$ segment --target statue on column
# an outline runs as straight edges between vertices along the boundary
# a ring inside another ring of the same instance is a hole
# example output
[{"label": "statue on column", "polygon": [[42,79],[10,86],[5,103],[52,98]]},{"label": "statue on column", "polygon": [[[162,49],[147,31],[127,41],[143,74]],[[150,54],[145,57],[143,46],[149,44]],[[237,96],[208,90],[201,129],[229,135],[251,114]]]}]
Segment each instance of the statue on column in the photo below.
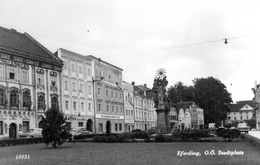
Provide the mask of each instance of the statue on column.
[{"label": "statue on column", "polygon": [[169,112],[169,108],[165,107],[167,106],[166,89],[168,82],[165,75],[166,71],[163,69],[158,69],[156,73],[156,77],[155,77],[153,86],[153,90],[155,94],[154,101],[157,114],[157,124],[156,128],[158,133],[169,133],[169,118],[168,120]]}]

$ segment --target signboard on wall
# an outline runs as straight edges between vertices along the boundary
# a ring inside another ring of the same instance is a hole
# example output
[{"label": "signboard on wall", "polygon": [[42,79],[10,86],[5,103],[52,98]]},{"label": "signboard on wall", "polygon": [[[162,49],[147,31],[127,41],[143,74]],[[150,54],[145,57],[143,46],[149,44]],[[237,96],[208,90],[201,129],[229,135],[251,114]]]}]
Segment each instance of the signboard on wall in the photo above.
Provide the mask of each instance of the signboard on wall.
[{"label": "signboard on wall", "polygon": [[124,116],[115,115],[101,114],[97,114],[96,117],[99,118],[113,119],[124,119]]}]

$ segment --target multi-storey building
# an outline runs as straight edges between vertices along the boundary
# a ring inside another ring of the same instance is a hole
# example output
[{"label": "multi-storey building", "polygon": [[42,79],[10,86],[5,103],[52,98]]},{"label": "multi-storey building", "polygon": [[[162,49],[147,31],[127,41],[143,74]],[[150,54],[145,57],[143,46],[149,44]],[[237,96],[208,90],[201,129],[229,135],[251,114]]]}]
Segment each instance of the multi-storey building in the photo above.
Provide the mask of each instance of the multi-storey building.
[{"label": "multi-storey building", "polygon": [[93,106],[93,100],[92,77],[92,68],[91,59],[85,56],[61,48],[56,51],[57,56],[62,59],[64,64],[62,72],[62,100],[62,104],[63,110],[68,128],[83,127],[92,132],[93,132],[94,115]]},{"label": "multi-storey building", "polygon": [[147,88],[146,84],[142,85],[134,86],[134,93],[135,117],[135,129],[140,129],[146,131],[156,126],[156,122],[157,122],[156,118],[156,114],[154,106],[154,102],[153,100],[154,94],[151,89]]},{"label": "multi-storey building", "polygon": [[90,56],[86,56],[91,59],[92,71],[93,78],[92,80],[93,84],[94,118],[94,123],[95,127],[94,132],[99,133],[117,133],[124,132],[124,102],[122,84],[122,69],[107,62],[93,56],[89,55]]},{"label": "multi-storey building", "polygon": [[169,122],[171,130],[172,129],[182,129],[180,130],[187,129],[191,129],[189,128],[195,129],[199,129],[203,128],[204,124],[204,110],[196,105],[195,102],[191,101],[186,101],[188,102],[180,102],[175,104],[171,106],[169,114],[169,118],[170,122]]},{"label": "multi-storey building", "polygon": [[227,121],[230,123],[234,121],[238,121],[238,122],[246,120],[251,120],[254,115],[254,108],[256,105],[254,101],[253,100],[250,100],[246,101],[238,101],[237,103],[229,105],[228,107],[230,110],[231,111],[227,113]]},{"label": "multi-storey building", "polygon": [[132,132],[130,131],[134,130],[134,83],[130,84],[124,81],[123,80],[123,85],[124,99],[125,121],[125,132]]},{"label": "multi-storey building", "polygon": [[27,133],[30,129],[34,129],[37,127],[41,127],[41,117],[48,108],[53,107],[59,108],[61,101],[61,85],[60,78],[62,65],[63,65],[61,60],[33,38],[28,33],[20,33],[12,29],[11,30],[0,27],[0,137],[5,136],[14,138],[18,137],[18,133]]}]

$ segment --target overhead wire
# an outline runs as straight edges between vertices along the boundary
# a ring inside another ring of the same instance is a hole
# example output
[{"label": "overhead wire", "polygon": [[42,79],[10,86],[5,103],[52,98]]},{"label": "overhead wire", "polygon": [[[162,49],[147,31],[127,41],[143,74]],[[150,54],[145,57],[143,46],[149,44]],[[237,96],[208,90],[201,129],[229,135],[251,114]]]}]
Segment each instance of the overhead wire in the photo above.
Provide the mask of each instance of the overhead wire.
[{"label": "overhead wire", "polygon": [[216,40],[213,40],[201,42],[194,43],[181,45],[177,46],[174,46],[166,48],[157,49],[145,51],[143,52],[147,52],[160,51],[173,49],[185,47],[189,47],[192,46],[205,44],[217,42],[224,41],[225,44],[229,43],[226,41],[230,40],[243,37],[245,35],[239,35],[241,36],[237,36],[225,38]]}]

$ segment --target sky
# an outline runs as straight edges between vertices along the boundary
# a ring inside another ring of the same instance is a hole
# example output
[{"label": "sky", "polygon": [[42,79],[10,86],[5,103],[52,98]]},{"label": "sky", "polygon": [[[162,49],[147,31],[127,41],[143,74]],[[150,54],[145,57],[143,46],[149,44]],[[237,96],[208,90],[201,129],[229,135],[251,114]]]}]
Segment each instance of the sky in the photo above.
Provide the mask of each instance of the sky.
[{"label": "sky", "polygon": [[[210,76],[220,80],[231,94],[233,102],[244,100],[251,100],[254,96],[251,88],[255,87],[255,82],[260,83],[260,51],[259,47],[260,41],[260,25],[259,17],[260,13],[258,0],[195,0],[115,0],[31,0],[0,0],[0,26],[10,29],[12,28],[22,33],[26,32],[47,48],[54,53],[57,49],[62,48],[84,55],[92,55],[119,67],[123,69],[123,80],[130,83],[134,80],[137,85],[147,84],[151,89],[157,70],[161,68],[165,69],[169,87],[180,81],[187,85],[193,85],[194,78],[206,78]],[[227,37],[228,44],[223,43]]]}]

